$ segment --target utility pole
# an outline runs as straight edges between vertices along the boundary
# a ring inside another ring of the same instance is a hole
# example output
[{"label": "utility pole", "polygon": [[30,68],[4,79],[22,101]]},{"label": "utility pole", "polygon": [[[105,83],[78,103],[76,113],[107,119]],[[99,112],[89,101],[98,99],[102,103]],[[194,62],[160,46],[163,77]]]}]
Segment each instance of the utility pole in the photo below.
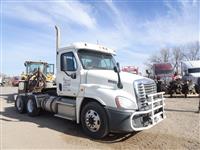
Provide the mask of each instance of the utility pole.
[{"label": "utility pole", "polygon": [[200,113],[200,86],[199,89],[199,104],[197,113]]},{"label": "utility pole", "polygon": [[200,113],[200,78],[198,78],[198,83],[197,81],[198,85],[198,89],[199,97],[199,102],[198,109],[197,113]]}]

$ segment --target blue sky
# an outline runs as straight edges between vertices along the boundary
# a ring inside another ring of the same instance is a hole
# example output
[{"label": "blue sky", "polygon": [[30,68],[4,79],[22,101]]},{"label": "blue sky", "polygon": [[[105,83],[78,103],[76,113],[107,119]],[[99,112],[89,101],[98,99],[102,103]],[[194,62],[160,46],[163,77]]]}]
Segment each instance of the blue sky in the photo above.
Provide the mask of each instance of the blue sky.
[{"label": "blue sky", "polygon": [[121,66],[128,65],[134,65],[140,67],[140,71],[144,70],[144,63],[148,58],[151,55],[158,52],[160,48],[179,45],[183,45],[195,41],[199,41],[200,37],[199,22],[199,2],[194,0],[186,1],[177,1],[167,0],[163,1],[159,0],[145,0],[105,1],[94,1],[90,0],[74,1],[38,1],[29,1],[1,0],[1,7],[1,72],[11,75],[17,75],[22,73],[25,69],[23,63],[27,60],[40,61],[38,60],[46,61],[50,63],[55,63],[55,32],[54,25],[60,25],[62,40],[61,42],[62,46],[66,46],[71,43],[81,41],[93,43],[99,42],[101,44],[117,50],[116,60],[120,62]]}]

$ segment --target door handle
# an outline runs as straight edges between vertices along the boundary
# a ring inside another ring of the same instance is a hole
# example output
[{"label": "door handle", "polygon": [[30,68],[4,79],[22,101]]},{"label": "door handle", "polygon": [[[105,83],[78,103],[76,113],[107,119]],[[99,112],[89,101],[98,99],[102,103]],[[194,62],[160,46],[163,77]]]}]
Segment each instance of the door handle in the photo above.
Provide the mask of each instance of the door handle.
[{"label": "door handle", "polygon": [[62,91],[62,85],[63,84],[59,83],[59,91]]}]

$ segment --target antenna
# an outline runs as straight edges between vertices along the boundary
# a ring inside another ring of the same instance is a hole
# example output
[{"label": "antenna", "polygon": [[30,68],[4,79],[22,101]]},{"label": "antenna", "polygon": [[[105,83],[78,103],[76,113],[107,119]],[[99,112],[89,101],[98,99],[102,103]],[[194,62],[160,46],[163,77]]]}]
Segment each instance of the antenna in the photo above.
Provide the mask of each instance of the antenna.
[{"label": "antenna", "polygon": [[60,47],[60,28],[57,26],[55,26],[56,32],[56,49],[59,49]]}]

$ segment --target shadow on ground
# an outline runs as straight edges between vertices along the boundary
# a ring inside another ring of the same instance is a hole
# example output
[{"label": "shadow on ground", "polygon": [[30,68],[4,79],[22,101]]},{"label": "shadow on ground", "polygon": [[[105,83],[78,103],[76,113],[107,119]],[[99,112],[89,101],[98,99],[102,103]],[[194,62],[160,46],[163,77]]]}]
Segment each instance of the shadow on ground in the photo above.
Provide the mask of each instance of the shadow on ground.
[{"label": "shadow on ground", "polygon": [[[40,116],[34,117],[30,117],[26,114],[19,114],[16,110],[14,106],[14,94],[1,94],[0,97],[3,99],[1,100],[6,100],[6,103],[8,103],[12,105],[8,107],[5,107],[3,111],[1,113],[3,117],[1,118],[0,118],[2,121],[15,122],[31,122],[38,125],[38,128],[47,128],[58,131],[59,132],[73,136],[84,138],[87,138],[82,131],[81,125],[76,124],[75,122],[55,117],[50,113],[42,111]],[[137,134],[137,132],[135,133],[124,134],[120,134],[114,133],[116,134],[110,134],[106,137],[100,140],[97,140],[89,139],[100,143],[115,143],[124,141]],[[13,106],[12,104],[13,102]]]},{"label": "shadow on ground", "polygon": [[7,101],[7,103],[14,103],[14,96],[18,94],[16,93],[12,94],[0,94],[0,98],[1,98]]},{"label": "shadow on ground", "polygon": [[198,111],[187,110],[175,109],[169,109],[165,108],[165,111],[169,111],[180,112],[189,112],[196,113]]}]

